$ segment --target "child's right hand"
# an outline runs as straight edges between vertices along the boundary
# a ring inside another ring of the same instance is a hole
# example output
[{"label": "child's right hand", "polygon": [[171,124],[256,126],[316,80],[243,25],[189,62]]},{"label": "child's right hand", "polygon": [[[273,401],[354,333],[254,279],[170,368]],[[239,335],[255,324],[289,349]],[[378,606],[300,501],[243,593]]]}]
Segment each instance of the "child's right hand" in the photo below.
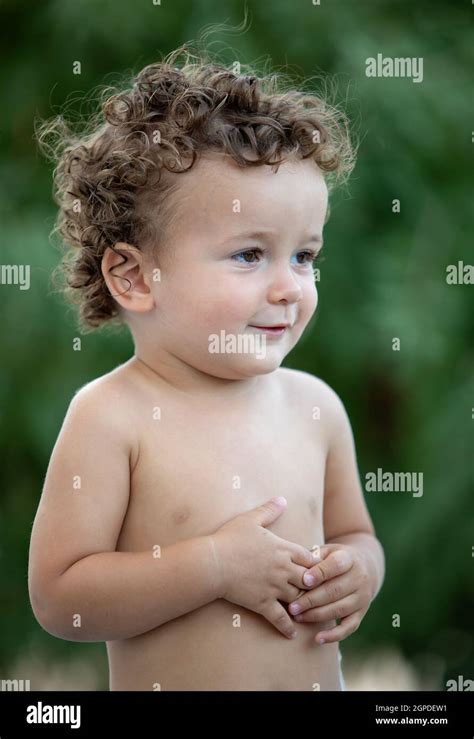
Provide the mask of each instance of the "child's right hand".
[{"label": "child's right hand", "polygon": [[304,547],[281,538],[264,528],[271,524],[281,515],[286,505],[286,500],[281,498],[273,498],[264,504],[252,510],[237,516],[222,526],[210,537],[213,541],[220,571],[221,581],[221,597],[231,602],[249,609],[262,615],[283,634],[289,638],[297,633],[292,619],[279,600],[289,603],[304,589],[308,589],[302,578],[306,571],[317,561],[312,553]]}]

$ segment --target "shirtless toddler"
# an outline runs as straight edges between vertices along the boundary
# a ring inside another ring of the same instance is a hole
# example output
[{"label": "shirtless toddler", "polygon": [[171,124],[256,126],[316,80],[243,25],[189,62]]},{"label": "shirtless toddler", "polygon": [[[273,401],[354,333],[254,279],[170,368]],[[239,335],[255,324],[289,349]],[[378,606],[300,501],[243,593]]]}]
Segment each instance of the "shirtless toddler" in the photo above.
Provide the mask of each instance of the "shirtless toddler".
[{"label": "shirtless toddler", "polygon": [[[318,271],[313,270],[322,246],[330,184],[350,168],[350,145],[337,113],[317,98],[268,88],[263,81],[205,62],[177,67],[174,55],[139,72],[131,89],[104,102],[104,122],[89,137],[65,139],[57,154],[58,229],[76,256],[67,268],[68,292],[78,303],[84,333],[107,323],[128,326],[136,348],[130,360],[79,389],[71,402],[51,457],[30,541],[29,595],[38,623],[53,636],[72,641],[106,641],[112,690],[250,690],[287,691],[342,690],[338,643],[356,630],[383,582],[384,560],[361,490],[350,423],[340,398],[326,383],[308,373],[280,366],[305,331],[316,310]],[[288,604],[300,604],[300,617]]]}]

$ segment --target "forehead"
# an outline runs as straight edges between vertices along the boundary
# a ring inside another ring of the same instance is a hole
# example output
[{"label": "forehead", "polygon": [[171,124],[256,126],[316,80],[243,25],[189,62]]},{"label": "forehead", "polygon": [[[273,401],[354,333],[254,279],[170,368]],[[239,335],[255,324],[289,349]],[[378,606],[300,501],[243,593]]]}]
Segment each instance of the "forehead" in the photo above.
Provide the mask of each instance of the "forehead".
[{"label": "forehead", "polygon": [[180,185],[177,197],[180,201],[181,227],[192,224],[195,230],[207,231],[219,228],[220,235],[227,227],[234,228],[241,225],[272,226],[283,230],[293,224],[304,229],[322,229],[327,205],[327,188],[323,175],[314,161],[290,158],[278,166],[265,165],[240,167],[231,157],[212,152],[205,155],[187,172],[177,175]]}]

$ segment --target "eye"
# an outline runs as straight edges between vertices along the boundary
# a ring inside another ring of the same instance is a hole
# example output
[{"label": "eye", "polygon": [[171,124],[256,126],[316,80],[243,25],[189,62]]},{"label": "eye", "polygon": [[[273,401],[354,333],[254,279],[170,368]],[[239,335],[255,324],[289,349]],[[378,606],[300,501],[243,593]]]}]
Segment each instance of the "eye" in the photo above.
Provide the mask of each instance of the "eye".
[{"label": "eye", "polygon": [[[241,252],[232,256],[231,258],[239,262],[239,263],[252,264],[258,263],[259,260],[256,262],[245,258],[246,256],[251,255],[256,253],[263,254],[262,250],[258,248],[252,248],[254,249],[249,249]],[[236,258],[243,256],[245,260],[241,261]]]},{"label": "eye", "polygon": [[[260,259],[256,260],[250,258],[258,253],[261,257],[264,253],[264,250],[257,248],[253,248],[245,250],[234,255],[231,258],[241,264],[254,264],[259,263]],[[309,264],[314,264],[321,258],[322,248],[317,253],[312,250],[305,250],[297,253],[296,257],[303,257],[303,261],[297,261],[297,266],[303,266]]]},{"label": "eye", "polygon": [[303,251],[298,253],[296,256],[297,258],[301,256],[303,257],[303,261],[296,262],[300,265],[308,264],[311,263],[317,259],[317,255],[316,252],[309,250],[305,251]]},{"label": "eye", "polygon": [[302,266],[306,264],[315,264],[321,258],[321,254],[323,250],[322,247],[317,253],[312,250],[307,250],[300,252],[295,256],[299,257],[301,254],[303,257],[303,261],[299,261],[298,264]]}]

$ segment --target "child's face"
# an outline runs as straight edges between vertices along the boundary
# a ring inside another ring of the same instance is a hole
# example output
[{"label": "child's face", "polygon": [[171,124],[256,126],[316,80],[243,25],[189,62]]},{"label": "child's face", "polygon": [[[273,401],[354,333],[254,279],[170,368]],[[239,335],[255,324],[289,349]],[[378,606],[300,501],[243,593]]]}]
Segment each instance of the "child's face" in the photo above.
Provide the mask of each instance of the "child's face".
[{"label": "child's face", "polygon": [[[146,318],[146,345],[142,342],[140,347],[153,355],[165,351],[170,356],[207,374],[230,379],[242,379],[274,371],[299,340],[317,306],[317,294],[311,257],[306,251],[319,252],[327,206],[327,189],[323,176],[314,162],[294,159],[284,162],[275,173],[268,165],[240,168],[233,160],[212,153],[201,160],[187,173],[176,175],[181,183],[176,202],[180,217],[169,237],[172,257],[156,261],[161,271],[160,280],[152,283],[154,306]],[[211,353],[209,349],[211,335],[221,336],[222,331],[225,336],[254,335],[256,351]],[[283,323],[291,324],[282,335],[266,337],[253,326],[272,326]],[[243,233],[270,231],[268,240]],[[315,235],[320,241],[310,240]]]}]

